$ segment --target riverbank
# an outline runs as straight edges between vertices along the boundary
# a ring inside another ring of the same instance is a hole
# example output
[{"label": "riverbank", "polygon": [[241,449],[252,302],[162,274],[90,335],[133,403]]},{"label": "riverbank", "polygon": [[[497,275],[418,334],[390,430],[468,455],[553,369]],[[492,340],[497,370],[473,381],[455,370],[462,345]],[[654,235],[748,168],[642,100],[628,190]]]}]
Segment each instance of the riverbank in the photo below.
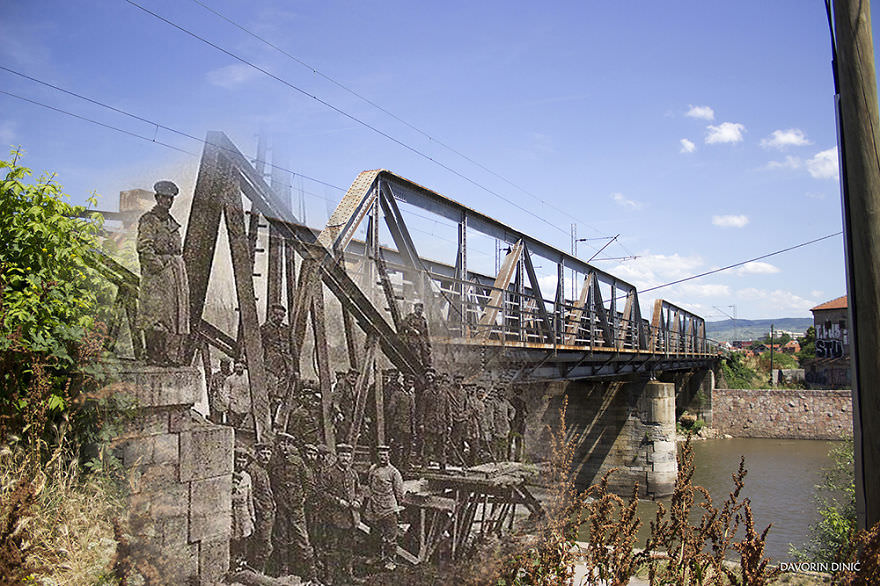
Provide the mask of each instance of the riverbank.
[{"label": "riverbank", "polygon": [[712,393],[712,427],[721,435],[727,434],[739,438],[811,439],[836,440],[852,435],[853,416],[851,390],[759,389],[714,389]]}]

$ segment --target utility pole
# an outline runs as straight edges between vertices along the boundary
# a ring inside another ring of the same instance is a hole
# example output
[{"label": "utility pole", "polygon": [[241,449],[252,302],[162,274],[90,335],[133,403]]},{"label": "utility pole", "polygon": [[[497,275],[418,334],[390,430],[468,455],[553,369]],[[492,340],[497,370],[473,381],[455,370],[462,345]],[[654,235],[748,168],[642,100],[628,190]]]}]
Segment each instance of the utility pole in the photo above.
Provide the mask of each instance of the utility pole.
[{"label": "utility pole", "polygon": [[[855,480],[857,519],[859,528],[871,527],[880,520],[880,422],[880,266],[876,263],[880,256],[880,171],[878,147],[880,140],[870,6],[869,0],[838,0],[833,3],[833,64],[837,107],[844,229],[846,250],[847,285],[851,348],[853,396]],[[830,0],[825,0],[830,19]]]},{"label": "utility pole", "polygon": [[773,372],[774,356],[774,326],[775,325],[771,324],[770,333],[770,386],[773,387],[775,386],[775,381]]}]

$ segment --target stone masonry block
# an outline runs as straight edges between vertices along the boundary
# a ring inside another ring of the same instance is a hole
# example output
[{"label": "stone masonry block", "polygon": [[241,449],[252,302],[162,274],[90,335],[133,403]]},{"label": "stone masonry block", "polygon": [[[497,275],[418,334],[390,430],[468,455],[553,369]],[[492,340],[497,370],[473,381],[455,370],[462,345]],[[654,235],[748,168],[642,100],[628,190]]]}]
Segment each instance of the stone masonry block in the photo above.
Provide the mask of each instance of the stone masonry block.
[{"label": "stone masonry block", "polygon": [[198,400],[203,386],[201,370],[193,367],[162,367],[139,364],[125,364],[119,368],[119,377],[122,382],[116,390],[129,395],[135,399],[140,408],[163,407],[178,405],[193,405]]},{"label": "stone masonry block", "polygon": [[153,436],[152,437],[154,445],[152,462],[156,464],[173,463],[177,463],[179,458],[179,434],[163,434]]},{"label": "stone masonry block", "polygon": [[172,462],[168,463],[152,464],[135,466],[129,469],[128,476],[131,493],[138,493],[145,492],[149,494],[163,489],[166,487],[178,484],[178,469],[177,462]]},{"label": "stone masonry block", "polygon": [[152,494],[150,514],[154,520],[162,520],[174,517],[186,516],[189,508],[189,487],[185,483],[169,486]]},{"label": "stone masonry block", "polygon": [[231,491],[232,475],[228,474],[223,476],[200,480],[195,480],[190,483],[190,495],[189,504],[190,510],[189,541],[193,542],[208,539],[228,539],[231,531]]},{"label": "stone masonry block", "polygon": [[197,479],[202,479],[231,474],[233,466],[234,431],[231,427],[221,426],[210,426],[196,430],[180,433],[180,480],[184,482]]},{"label": "stone masonry block", "polygon": [[172,517],[164,520],[160,523],[162,536],[163,548],[167,549],[182,548],[188,544],[188,515],[181,515],[183,516]]},{"label": "stone masonry block", "polygon": [[204,540],[200,543],[199,558],[199,584],[206,586],[213,586],[221,580],[224,575],[228,570],[230,561],[229,550],[229,542],[225,539],[219,540]]}]

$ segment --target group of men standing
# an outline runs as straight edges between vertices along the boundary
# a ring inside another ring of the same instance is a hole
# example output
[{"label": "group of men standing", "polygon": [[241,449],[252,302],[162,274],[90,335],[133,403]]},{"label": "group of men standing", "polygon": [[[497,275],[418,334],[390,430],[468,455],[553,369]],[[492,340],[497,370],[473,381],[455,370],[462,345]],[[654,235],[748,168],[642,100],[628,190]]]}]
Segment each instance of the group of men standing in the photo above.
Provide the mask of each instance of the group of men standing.
[{"label": "group of men standing", "polygon": [[412,464],[425,465],[435,461],[444,470],[449,463],[460,466],[472,466],[490,461],[520,460],[523,455],[524,440],[528,410],[519,388],[512,394],[504,385],[491,385],[480,382],[467,382],[462,374],[451,375],[428,368],[422,381],[412,376],[401,377],[397,369],[387,369],[384,373],[383,389],[386,395],[386,431],[392,451],[392,459],[406,472]]},{"label": "group of men standing", "polygon": [[256,445],[253,453],[242,447],[236,449],[233,482],[233,508],[231,553],[234,564],[246,563],[254,569],[276,576],[299,575],[307,585],[361,583],[354,570],[354,554],[363,518],[371,528],[376,554],[374,562],[387,570],[395,570],[398,525],[404,494],[402,474],[390,463],[389,446],[379,446],[377,460],[370,468],[363,483],[353,468],[353,447],[344,443],[335,445],[335,456],[326,446],[307,444],[300,449],[296,438],[286,433],[276,433],[274,444],[262,443]]}]

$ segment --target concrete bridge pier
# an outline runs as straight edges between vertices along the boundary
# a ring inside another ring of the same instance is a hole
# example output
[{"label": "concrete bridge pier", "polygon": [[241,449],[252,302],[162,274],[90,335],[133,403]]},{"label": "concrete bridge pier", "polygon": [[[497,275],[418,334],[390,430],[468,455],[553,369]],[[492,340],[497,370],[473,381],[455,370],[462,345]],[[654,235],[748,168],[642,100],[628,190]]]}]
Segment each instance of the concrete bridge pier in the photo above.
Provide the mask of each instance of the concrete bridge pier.
[{"label": "concrete bridge pier", "polygon": [[[672,492],[677,472],[675,429],[675,384],[641,378],[628,381],[589,382],[581,381],[554,384],[547,387],[543,411],[533,428],[543,429],[543,434],[552,433],[546,428],[559,429],[559,414],[564,398],[568,396],[567,424],[569,437],[577,437],[573,465],[577,489],[583,489],[598,481],[608,469],[617,468],[609,480],[609,487],[616,493],[629,495],[634,484],[638,483],[640,496],[651,498],[666,496]],[[531,459],[546,459],[553,456],[546,452],[551,444],[546,438],[536,437],[529,445],[536,447]]]},{"label": "concrete bridge pier", "polygon": [[708,426],[712,426],[712,395],[715,388],[715,383],[717,376],[713,368],[705,368],[687,372],[662,375],[661,380],[673,382],[675,386],[675,414],[676,420],[686,411],[705,421]]}]

